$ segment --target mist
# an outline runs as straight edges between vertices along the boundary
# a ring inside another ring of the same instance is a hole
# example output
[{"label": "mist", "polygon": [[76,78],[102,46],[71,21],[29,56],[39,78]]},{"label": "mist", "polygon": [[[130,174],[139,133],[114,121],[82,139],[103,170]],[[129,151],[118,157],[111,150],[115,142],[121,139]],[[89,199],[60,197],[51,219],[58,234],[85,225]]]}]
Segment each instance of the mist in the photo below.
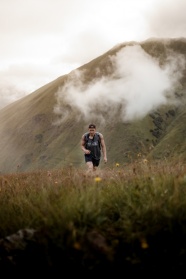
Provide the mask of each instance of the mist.
[{"label": "mist", "polygon": [[18,100],[27,95],[26,92],[17,87],[9,82],[9,83],[5,81],[1,80],[0,83],[0,98],[1,100],[0,105],[0,109],[4,108],[5,107],[11,103]]},{"label": "mist", "polygon": [[159,60],[152,57],[143,50],[140,45],[126,46],[119,51],[116,56],[109,56],[113,69],[111,76],[103,76],[99,79],[93,80],[87,86],[82,82],[84,73],[83,71],[74,71],[72,75],[69,75],[69,79],[65,86],[59,88],[56,94],[56,98],[57,102],[53,112],[59,116],[58,124],[68,118],[70,111],[64,109],[64,102],[70,106],[73,110],[77,111],[77,120],[81,120],[90,121],[98,119],[101,121],[107,121],[116,117],[123,122],[127,122],[142,118],[152,111],[162,105],[173,104],[179,105],[178,101],[175,97],[175,91],[182,86],[179,81],[182,76],[183,69],[185,68],[185,61],[184,57],[173,52],[169,54],[164,65],[160,66]]}]

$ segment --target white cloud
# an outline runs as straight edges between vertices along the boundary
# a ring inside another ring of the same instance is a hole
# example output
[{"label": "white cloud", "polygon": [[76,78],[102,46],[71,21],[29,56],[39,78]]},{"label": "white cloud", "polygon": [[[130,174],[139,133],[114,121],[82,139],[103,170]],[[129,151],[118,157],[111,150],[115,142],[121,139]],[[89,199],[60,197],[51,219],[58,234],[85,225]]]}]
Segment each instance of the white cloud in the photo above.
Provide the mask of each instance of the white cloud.
[{"label": "white cloud", "polygon": [[[99,80],[92,81],[87,87],[81,82],[83,74],[83,72],[77,71],[72,75],[71,75],[69,80],[57,93],[57,104],[53,111],[60,117],[59,121],[63,121],[68,115],[68,110],[61,109],[61,100],[64,104],[64,101],[73,108],[79,111],[79,116],[83,116],[86,120],[99,119],[105,120],[105,113],[107,113],[107,120],[116,117],[122,121],[130,121],[136,118],[141,118],[154,109],[164,104],[175,102],[174,95],[175,88],[180,85],[179,83],[179,79],[182,75],[182,71],[185,67],[185,63],[181,55],[174,56],[174,53],[168,57],[167,62],[163,68],[160,68],[159,61],[153,58],[149,55],[138,45],[134,46],[128,46],[124,48],[115,56],[110,56],[114,70],[112,77],[104,77]],[[99,115],[97,109],[97,108],[99,108]]]}]

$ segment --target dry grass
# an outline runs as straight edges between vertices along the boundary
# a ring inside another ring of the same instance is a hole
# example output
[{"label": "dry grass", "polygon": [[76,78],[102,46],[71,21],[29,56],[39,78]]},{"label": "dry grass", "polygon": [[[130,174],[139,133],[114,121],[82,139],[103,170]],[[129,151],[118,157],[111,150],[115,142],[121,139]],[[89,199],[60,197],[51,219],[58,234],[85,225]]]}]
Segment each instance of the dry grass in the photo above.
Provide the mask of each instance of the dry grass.
[{"label": "dry grass", "polygon": [[[117,163],[111,168],[100,169],[97,173],[87,174],[85,169],[78,169],[71,166],[61,169],[50,171],[40,171],[29,173],[17,173],[1,177],[0,192],[0,239],[24,229],[32,229],[36,232],[34,236],[34,247],[42,247],[42,257],[44,257],[44,266],[51,271],[63,269],[69,272],[68,268],[76,268],[79,273],[88,273],[104,271],[108,274],[118,271],[123,272],[127,270],[134,274],[147,275],[149,271],[158,274],[162,269],[165,273],[169,267],[171,272],[180,270],[184,271],[186,263],[186,178],[186,166],[180,162],[173,164],[168,164],[164,162],[159,162],[151,164],[145,159],[122,167]],[[33,264],[34,250],[29,254],[28,267],[31,259]],[[55,258],[57,253],[60,258]],[[0,259],[2,257],[0,248]]]}]

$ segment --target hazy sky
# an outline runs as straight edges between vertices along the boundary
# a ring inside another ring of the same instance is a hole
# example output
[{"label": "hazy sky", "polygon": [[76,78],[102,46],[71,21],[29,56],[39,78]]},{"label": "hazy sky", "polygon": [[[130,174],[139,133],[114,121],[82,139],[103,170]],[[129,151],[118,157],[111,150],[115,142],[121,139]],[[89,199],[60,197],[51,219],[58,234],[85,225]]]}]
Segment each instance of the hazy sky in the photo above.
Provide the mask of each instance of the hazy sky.
[{"label": "hazy sky", "polygon": [[[117,44],[129,41],[142,41],[152,37],[165,38],[186,37],[186,0],[74,0],[0,0],[0,32],[1,36],[0,49],[0,109],[11,102],[31,93],[40,87],[62,75],[67,73],[88,62],[107,51]],[[162,82],[166,84],[166,78]]]}]

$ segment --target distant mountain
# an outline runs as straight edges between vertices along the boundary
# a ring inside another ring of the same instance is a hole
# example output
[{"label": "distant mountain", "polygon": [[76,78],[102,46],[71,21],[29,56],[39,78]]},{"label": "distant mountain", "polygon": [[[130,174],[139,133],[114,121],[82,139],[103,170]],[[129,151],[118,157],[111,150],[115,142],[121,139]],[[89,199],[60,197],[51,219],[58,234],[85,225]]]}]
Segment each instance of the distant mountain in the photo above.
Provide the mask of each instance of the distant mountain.
[{"label": "distant mountain", "polygon": [[[151,39],[141,42],[127,42],[116,46],[102,55],[66,75],[60,77],[23,98],[7,106],[0,110],[0,148],[1,152],[0,161],[0,173],[24,172],[43,169],[49,170],[70,165],[77,167],[85,167],[83,154],[80,148],[80,140],[82,135],[87,129],[89,123],[93,122],[97,123],[97,130],[103,133],[107,147],[108,159],[107,167],[113,167],[116,162],[125,165],[140,158],[145,158],[149,160],[171,160],[177,162],[186,161],[186,51],[186,39],[181,37],[176,39]],[[99,168],[104,167],[103,162]],[[134,60],[136,62],[131,69]]]}]

